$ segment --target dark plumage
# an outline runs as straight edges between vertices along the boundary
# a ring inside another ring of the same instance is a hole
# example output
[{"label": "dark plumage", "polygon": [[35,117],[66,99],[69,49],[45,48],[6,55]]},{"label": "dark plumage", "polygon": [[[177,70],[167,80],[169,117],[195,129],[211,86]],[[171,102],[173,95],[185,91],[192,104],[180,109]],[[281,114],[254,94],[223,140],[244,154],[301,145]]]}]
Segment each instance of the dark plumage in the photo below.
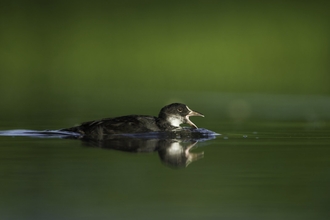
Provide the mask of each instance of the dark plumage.
[{"label": "dark plumage", "polygon": [[163,131],[174,131],[180,129],[180,124],[186,123],[190,125],[195,128],[198,128],[194,123],[190,121],[189,116],[200,116],[205,117],[202,114],[191,110],[185,104],[177,103],[173,103],[162,108],[159,113],[158,117],[142,115],[131,115],[112,118],[108,118],[96,121],[91,121],[83,123],[81,125],[65,129],[61,129],[61,131],[66,131],[79,133],[85,137],[90,137],[100,139],[105,135],[118,134],[141,133]]}]

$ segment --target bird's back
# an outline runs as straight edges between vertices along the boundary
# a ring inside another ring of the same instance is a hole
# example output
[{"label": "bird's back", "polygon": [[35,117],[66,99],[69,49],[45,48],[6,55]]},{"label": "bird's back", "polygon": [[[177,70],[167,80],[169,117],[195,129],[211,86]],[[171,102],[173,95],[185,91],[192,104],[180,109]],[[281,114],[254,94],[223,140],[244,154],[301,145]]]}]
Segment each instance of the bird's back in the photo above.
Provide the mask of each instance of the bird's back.
[{"label": "bird's back", "polygon": [[82,123],[81,125],[65,129],[62,129],[62,131],[67,131],[79,133],[86,137],[90,137],[99,139],[106,135],[116,134],[133,133],[141,133],[155,131],[161,131],[157,124],[157,119],[156,117],[140,115],[127,115],[129,116],[124,116],[113,118],[108,118],[95,121],[91,121]]}]

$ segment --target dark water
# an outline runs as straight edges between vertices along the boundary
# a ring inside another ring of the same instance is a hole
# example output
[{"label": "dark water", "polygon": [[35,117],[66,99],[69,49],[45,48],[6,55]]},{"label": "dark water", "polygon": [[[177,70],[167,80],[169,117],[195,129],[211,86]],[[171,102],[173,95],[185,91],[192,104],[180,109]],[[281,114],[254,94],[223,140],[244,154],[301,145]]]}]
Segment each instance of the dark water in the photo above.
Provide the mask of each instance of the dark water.
[{"label": "dark water", "polygon": [[[79,140],[62,139],[58,138],[6,137],[0,136],[0,152],[1,170],[0,193],[1,197],[0,206],[1,219],[328,219],[330,215],[329,207],[330,201],[330,152],[329,123],[289,122],[250,122],[205,123],[205,127],[223,134],[215,139],[196,143],[190,152],[200,156],[196,160],[176,168],[165,163],[158,152],[130,153],[87,145]],[[182,146],[187,147],[195,143],[184,142]]]}]

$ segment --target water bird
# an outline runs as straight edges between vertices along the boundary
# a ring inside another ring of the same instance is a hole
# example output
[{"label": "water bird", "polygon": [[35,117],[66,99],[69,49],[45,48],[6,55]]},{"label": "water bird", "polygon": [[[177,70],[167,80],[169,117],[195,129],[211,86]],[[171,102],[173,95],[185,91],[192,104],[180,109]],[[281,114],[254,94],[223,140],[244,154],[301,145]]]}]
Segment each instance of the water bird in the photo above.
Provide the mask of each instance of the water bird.
[{"label": "water bird", "polygon": [[101,139],[106,135],[121,134],[133,134],[137,133],[160,132],[168,132],[177,131],[181,129],[181,124],[189,124],[193,129],[197,129],[197,126],[188,118],[191,116],[199,116],[204,117],[204,115],[198,112],[191,110],[187,105],[180,103],[174,103],[167,105],[160,110],[158,117],[151,116],[145,115],[129,115],[112,118],[107,118],[99,120],[85,122],[77,126],[61,129],[60,131],[80,133],[83,137],[86,137]]}]

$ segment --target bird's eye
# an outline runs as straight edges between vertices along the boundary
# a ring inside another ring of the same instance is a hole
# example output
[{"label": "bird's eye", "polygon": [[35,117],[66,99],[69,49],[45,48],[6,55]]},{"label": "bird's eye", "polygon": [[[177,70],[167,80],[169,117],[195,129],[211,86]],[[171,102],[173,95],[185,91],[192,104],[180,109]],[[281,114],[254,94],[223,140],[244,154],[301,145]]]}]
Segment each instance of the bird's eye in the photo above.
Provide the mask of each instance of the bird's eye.
[{"label": "bird's eye", "polygon": [[178,108],[177,110],[178,112],[182,112],[184,110],[182,108]]}]

